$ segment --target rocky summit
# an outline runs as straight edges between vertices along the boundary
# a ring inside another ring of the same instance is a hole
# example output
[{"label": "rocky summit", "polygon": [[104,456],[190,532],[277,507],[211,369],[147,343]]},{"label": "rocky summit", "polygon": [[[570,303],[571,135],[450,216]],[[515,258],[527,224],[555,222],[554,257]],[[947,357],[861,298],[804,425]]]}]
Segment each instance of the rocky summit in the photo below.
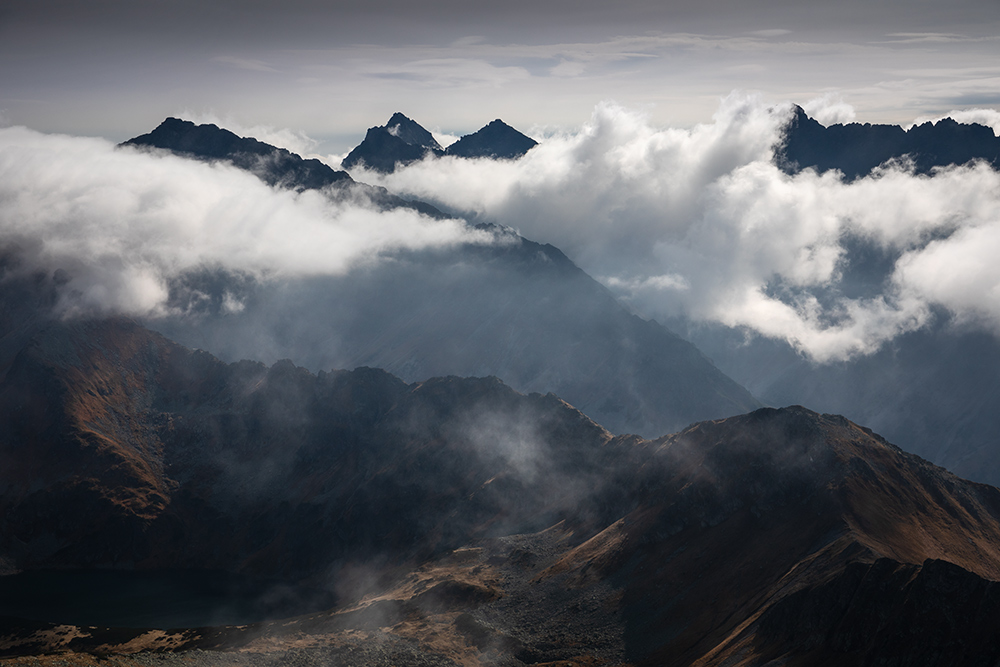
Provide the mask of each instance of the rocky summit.
[{"label": "rocky summit", "polygon": [[518,131],[501,120],[496,119],[475,133],[464,136],[447,148],[447,154],[470,158],[481,157],[497,159],[515,159],[522,156],[537,145],[536,141]]},{"label": "rocky summit", "polygon": [[538,143],[497,118],[476,132],[462,137],[444,150],[430,132],[414,121],[397,111],[384,126],[373,127],[368,130],[364,140],[348,154],[342,162],[342,168],[349,169],[361,166],[382,173],[392,173],[397,166],[410,164],[430,156],[442,157],[446,155],[467,158],[516,159],[521,157]]}]

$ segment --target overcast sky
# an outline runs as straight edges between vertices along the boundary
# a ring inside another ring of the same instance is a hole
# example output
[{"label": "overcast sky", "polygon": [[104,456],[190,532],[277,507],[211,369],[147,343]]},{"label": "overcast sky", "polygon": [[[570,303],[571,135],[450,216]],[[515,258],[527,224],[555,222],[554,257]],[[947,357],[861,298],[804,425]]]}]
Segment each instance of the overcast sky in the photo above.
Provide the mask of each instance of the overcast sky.
[{"label": "overcast sky", "polygon": [[759,91],[769,100],[804,103],[823,96],[832,104],[829,120],[850,119],[852,109],[859,121],[905,123],[957,109],[1000,106],[1000,4],[995,0],[854,0],[820,3],[761,0],[634,0],[612,3],[589,0],[509,0],[482,4],[456,0],[288,1],[90,0],[5,0],[0,5],[0,112],[4,124],[24,125],[40,131],[102,136],[118,141],[149,130],[167,115],[224,119],[239,127],[287,128],[326,141],[325,152],[347,151],[366,131],[398,109],[432,129],[457,134],[471,132],[497,117],[534,134],[557,128],[576,128],[589,119],[597,103],[608,100],[649,113],[654,122],[681,127],[710,121],[722,98],[735,89]]}]

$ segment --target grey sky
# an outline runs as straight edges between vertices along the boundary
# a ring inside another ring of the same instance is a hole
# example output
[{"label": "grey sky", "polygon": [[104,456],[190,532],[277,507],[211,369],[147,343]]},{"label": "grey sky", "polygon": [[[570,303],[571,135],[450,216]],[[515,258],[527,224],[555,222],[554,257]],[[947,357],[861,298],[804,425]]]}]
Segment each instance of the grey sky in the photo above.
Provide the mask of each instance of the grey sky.
[{"label": "grey sky", "polygon": [[167,0],[161,2],[6,0],[0,7],[0,113],[6,124],[23,124],[41,131],[99,135],[118,140],[147,131],[168,115],[213,115],[246,126],[288,127],[327,141],[327,151],[347,151],[367,129],[399,109],[430,128],[458,134],[474,130],[498,116],[525,130],[580,126],[603,99],[646,110],[661,124],[687,125],[710,120],[722,97],[734,89],[760,90],[768,99],[804,102],[822,96],[852,105],[861,121],[902,123],[956,109],[1000,106],[1000,4],[993,0],[962,0],[948,3],[911,0],[823,3],[748,1],[617,2],[512,0],[485,5],[451,0],[423,3],[382,0],[374,2],[199,2]]}]

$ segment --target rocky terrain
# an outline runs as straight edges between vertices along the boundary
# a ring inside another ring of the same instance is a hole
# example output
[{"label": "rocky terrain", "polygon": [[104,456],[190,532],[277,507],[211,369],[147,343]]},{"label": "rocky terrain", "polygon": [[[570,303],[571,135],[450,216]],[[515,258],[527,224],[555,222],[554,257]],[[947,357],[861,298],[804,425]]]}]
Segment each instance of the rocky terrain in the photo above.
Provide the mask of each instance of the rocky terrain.
[{"label": "rocky terrain", "polygon": [[185,664],[738,665],[997,664],[1000,590],[1000,490],[959,479],[842,418],[795,407],[700,423],[656,440],[613,435],[555,396],[517,394],[494,378],[441,378],[409,385],[380,370],[312,374],[291,364],[223,363],[205,353],[188,350],[125,319],[49,326],[33,336],[9,366],[0,389],[0,454],[3,458],[1,552],[8,571],[124,569],[146,571],[217,569],[324,590],[333,595],[332,608],[291,618],[203,628],[127,628],[7,618],[0,625],[0,647],[11,664],[84,663],[109,654],[122,664]]}]

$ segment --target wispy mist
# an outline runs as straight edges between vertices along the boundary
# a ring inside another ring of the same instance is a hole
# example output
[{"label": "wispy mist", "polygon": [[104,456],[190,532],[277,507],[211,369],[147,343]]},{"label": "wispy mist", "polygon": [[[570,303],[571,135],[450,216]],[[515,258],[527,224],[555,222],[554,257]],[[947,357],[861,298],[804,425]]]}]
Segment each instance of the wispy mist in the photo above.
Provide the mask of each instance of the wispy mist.
[{"label": "wispy mist", "polygon": [[[484,241],[489,238],[457,220],[433,220],[405,208],[384,212],[348,200],[336,202],[317,191],[295,192],[268,187],[251,174],[225,164],[208,164],[169,155],[116,147],[105,140],[42,134],[18,127],[0,130],[0,247],[8,258],[4,271],[23,274],[40,271],[55,275],[60,290],[58,308],[62,313],[107,312],[154,316],[168,313],[169,283],[190,272],[225,270],[260,279],[341,274],[390,250],[443,247],[454,243]],[[238,311],[240,304],[231,297],[227,308]]]},{"label": "wispy mist", "polygon": [[[425,198],[451,209],[514,227],[527,237],[559,246],[585,269],[650,315],[716,322],[788,341],[797,349],[820,362],[871,353],[896,336],[926,326],[937,308],[1000,333],[1000,274],[989,262],[1000,250],[1000,175],[985,166],[951,167],[928,176],[914,175],[905,162],[888,166],[866,178],[847,184],[834,172],[818,175],[809,169],[791,177],[773,164],[773,153],[792,105],[767,105],[759,97],[735,93],[724,99],[712,122],[687,129],[654,127],[644,114],[608,103],[597,106],[590,121],[574,133],[550,136],[518,162],[429,159],[384,176],[366,172],[360,176],[402,193]],[[848,120],[853,112],[838,99],[828,98],[810,104],[833,118]],[[884,258],[878,267],[869,266],[873,254]]]}]

